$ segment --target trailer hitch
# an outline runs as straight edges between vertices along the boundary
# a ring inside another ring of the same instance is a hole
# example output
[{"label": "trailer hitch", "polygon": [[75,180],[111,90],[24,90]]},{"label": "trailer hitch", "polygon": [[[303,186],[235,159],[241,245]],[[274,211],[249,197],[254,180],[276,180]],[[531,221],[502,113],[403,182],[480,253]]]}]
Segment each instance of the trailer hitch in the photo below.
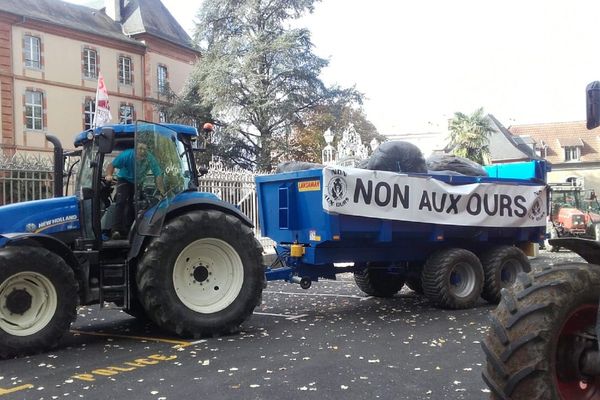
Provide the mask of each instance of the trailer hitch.
[{"label": "trailer hitch", "polygon": [[308,277],[301,277],[295,275],[291,277],[291,283],[295,283],[300,284],[301,288],[306,290],[310,288],[312,283],[312,280]]}]

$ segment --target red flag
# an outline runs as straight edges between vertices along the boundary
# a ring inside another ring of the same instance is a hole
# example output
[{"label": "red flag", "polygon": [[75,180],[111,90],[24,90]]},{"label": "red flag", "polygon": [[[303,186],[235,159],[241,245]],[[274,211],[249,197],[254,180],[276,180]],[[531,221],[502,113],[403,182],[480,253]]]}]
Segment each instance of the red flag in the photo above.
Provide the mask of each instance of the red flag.
[{"label": "red flag", "polygon": [[96,94],[95,109],[95,115],[94,119],[93,128],[99,127],[107,124],[111,123],[112,118],[108,97],[108,91],[105,84],[104,79],[101,73],[99,73],[98,80],[98,85]]}]

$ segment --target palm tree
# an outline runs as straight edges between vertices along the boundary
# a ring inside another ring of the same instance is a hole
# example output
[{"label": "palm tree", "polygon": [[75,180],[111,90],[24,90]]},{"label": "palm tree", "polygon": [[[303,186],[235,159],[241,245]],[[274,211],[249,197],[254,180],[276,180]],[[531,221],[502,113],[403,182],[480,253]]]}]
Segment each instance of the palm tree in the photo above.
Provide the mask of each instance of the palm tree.
[{"label": "palm tree", "polygon": [[455,113],[449,124],[450,138],[450,146],[454,155],[467,158],[480,164],[485,164],[486,160],[489,160],[489,137],[493,130],[483,108],[479,108],[470,115],[459,112]]}]

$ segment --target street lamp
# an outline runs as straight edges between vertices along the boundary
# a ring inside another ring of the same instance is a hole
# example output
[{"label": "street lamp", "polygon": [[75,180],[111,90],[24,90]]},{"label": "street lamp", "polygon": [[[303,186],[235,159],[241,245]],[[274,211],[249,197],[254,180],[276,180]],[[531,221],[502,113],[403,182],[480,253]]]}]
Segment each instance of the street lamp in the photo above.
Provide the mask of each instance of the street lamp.
[{"label": "street lamp", "polygon": [[328,128],[323,135],[327,145],[331,145],[333,141],[334,137],[334,135],[329,128]]},{"label": "street lamp", "polygon": [[379,142],[376,138],[373,138],[370,143],[370,146],[372,153],[376,150],[380,143]]},{"label": "street lamp", "polygon": [[322,160],[323,164],[328,165],[334,164],[335,160],[335,148],[331,145],[335,136],[334,135],[329,128],[323,135],[327,145],[325,147],[322,151]]}]

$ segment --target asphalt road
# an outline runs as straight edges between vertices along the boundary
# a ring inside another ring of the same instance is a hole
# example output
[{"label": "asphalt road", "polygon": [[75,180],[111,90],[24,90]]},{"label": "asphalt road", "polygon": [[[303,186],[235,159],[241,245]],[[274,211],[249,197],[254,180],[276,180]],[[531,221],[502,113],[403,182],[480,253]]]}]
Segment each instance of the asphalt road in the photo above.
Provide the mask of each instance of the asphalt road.
[{"label": "asphalt road", "polygon": [[[76,322],[59,347],[49,353],[19,359],[0,361],[0,400],[76,398],[99,399],[311,399],[485,399],[489,392],[480,377],[484,362],[480,343],[488,327],[487,316],[492,307],[481,301],[479,306],[471,310],[451,311],[436,309],[425,299],[406,289],[392,299],[367,298],[356,286],[351,275],[343,274],[338,281],[320,281],[305,291],[294,285],[280,282],[270,283],[263,296],[263,304],[236,335],[192,342],[168,335],[117,310],[82,307]],[[557,254],[544,252],[532,262],[534,268],[550,262],[581,260],[575,254],[563,251]]]}]

